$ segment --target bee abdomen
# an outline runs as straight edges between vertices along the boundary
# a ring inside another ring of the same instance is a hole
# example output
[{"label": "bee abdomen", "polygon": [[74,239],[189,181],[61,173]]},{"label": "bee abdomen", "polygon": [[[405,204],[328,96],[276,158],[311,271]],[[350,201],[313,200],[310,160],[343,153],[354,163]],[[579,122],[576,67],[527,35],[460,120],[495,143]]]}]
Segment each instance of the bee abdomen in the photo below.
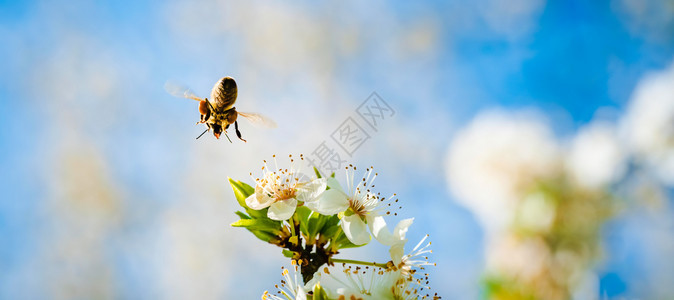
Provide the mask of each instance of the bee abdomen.
[{"label": "bee abdomen", "polygon": [[224,77],[215,84],[211,93],[211,98],[214,104],[214,107],[217,111],[222,112],[232,107],[236,100],[237,96],[237,87],[236,83],[234,79],[230,77]]}]

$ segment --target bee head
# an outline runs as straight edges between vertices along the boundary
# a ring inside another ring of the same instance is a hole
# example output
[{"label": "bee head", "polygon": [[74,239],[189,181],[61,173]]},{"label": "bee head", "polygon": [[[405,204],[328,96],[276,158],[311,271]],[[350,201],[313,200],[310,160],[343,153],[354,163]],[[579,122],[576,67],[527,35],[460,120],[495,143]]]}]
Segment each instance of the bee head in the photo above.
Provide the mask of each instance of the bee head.
[{"label": "bee head", "polygon": [[211,129],[212,127],[214,135],[218,140],[220,136],[221,135],[223,130],[221,126],[217,124],[211,124]]}]

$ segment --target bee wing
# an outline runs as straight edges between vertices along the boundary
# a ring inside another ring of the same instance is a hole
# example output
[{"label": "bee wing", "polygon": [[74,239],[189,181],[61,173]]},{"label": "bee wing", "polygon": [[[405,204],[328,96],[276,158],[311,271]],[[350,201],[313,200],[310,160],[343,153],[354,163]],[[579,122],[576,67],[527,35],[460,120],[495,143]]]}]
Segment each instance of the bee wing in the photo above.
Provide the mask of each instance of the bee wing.
[{"label": "bee wing", "polygon": [[164,86],[164,88],[167,92],[176,97],[181,97],[198,101],[205,101],[205,99],[203,98],[198,97],[188,88],[177,83],[169,81],[167,81]]},{"label": "bee wing", "polygon": [[272,120],[271,119],[260,114],[254,113],[248,113],[238,112],[238,115],[243,117],[249,120],[253,125],[270,128],[276,128],[277,124]]}]

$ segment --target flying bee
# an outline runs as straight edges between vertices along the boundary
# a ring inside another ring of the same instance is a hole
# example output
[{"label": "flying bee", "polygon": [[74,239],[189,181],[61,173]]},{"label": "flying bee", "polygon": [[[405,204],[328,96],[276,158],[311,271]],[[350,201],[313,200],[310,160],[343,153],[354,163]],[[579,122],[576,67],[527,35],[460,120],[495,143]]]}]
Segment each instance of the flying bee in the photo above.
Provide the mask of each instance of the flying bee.
[{"label": "flying bee", "polygon": [[186,88],[182,88],[172,83],[167,83],[165,89],[174,96],[187,98],[199,101],[199,105],[200,121],[195,124],[205,124],[207,128],[197,139],[208,131],[212,130],[215,137],[219,139],[220,135],[224,133],[228,140],[231,142],[227,134],[227,130],[231,124],[234,124],[236,134],[238,138],[245,142],[239,131],[237,117],[241,116],[247,119],[253,124],[271,128],[277,127],[275,122],[259,114],[251,113],[238,112],[233,105],[236,102],[238,91],[236,83],[234,79],[230,77],[222,77],[214,86],[211,92],[211,99],[198,97],[190,90]]}]

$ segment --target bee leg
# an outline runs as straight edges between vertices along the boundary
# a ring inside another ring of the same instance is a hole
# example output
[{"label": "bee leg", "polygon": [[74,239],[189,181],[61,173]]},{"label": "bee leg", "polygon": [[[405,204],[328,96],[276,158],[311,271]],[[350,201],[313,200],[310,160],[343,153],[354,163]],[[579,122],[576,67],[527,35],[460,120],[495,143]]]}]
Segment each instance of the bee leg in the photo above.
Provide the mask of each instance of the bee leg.
[{"label": "bee leg", "polygon": [[247,142],[246,140],[242,138],[241,134],[238,128],[238,121],[236,121],[234,122],[235,126],[235,130],[238,138],[245,142]]}]

